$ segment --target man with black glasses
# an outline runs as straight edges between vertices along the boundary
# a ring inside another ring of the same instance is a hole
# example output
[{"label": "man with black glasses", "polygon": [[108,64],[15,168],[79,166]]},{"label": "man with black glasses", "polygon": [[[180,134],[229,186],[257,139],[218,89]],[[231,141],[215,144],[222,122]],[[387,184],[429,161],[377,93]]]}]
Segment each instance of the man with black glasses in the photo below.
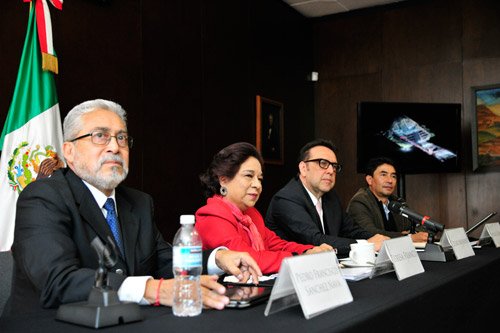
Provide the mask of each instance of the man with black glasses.
[{"label": "man with black glasses", "polygon": [[354,224],[350,216],[346,214],[342,208],[339,198],[333,189],[337,174],[342,170],[341,165],[337,162],[336,149],[329,140],[318,139],[308,143],[300,150],[298,163],[299,173],[289,183],[274,195],[268,208],[266,218],[266,225],[284,239],[301,243],[317,245],[324,243],[329,244],[335,248],[341,256],[349,253],[351,243],[355,243],[357,239],[367,239],[367,241],[375,244],[375,251],[379,250],[383,241],[390,238],[385,236],[368,232]]},{"label": "man with black glasses", "polygon": [[[173,295],[172,247],[162,237],[154,223],[152,198],[147,194],[121,184],[128,174],[129,154],[133,142],[127,131],[126,114],[120,105],[107,100],[93,100],[79,104],[70,111],[64,121],[64,134],[63,155],[69,168],[56,170],[50,177],[34,181],[21,192],[17,205],[14,241],[12,251],[15,263],[11,296],[6,313],[15,314],[37,311],[40,307],[51,308],[66,303],[86,301],[93,285],[99,258],[90,244],[96,237],[116,250],[116,263],[109,270],[106,282],[118,292],[119,300],[135,302],[144,305],[172,305]],[[208,261],[207,268],[210,273],[218,273],[222,270],[237,276],[245,283],[251,273],[256,280],[261,273],[255,261],[246,253],[218,249],[207,253]],[[217,282],[217,275],[202,275],[201,280],[204,307],[222,309],[230,301],[224,294],[225,288]]]}]

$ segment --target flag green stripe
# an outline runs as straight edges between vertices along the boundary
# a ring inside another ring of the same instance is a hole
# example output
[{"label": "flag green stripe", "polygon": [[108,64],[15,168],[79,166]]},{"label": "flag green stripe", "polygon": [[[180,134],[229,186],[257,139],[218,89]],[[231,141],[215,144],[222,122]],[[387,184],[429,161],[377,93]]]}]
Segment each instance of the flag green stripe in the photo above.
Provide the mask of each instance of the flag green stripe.
[{"label": "flag green stripe", "polygon": [[0,139],[0,149],[2,149],[5,136],[10,133],[22,127],[30,120],[46,110],[58,103],[57,99],[55,83],[52,72],[42,70],[41,52],[38,44],[36,20],[35,10],[35,6],[31,6],[28,24],[28,32],[26,36],[17,79],[13,97],[3,129]]}]

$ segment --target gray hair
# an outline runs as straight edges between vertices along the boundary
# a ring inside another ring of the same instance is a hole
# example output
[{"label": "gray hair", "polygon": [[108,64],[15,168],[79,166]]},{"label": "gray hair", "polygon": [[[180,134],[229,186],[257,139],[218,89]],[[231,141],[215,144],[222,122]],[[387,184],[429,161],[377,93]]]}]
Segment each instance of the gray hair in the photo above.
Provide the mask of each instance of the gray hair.
[{"label": "gray hair", "polygon": [[125,124],[127,124],[126,115],[126,111],[118,104],[112,101],[101,99],[92,100],[86,101],[78,105],[71,109],[65,118],[63,123],[64,141],[70,141],[74,139],[83,126],[81,118],[84,114],[91,112],[97,109],[102,109],[111,111],[118,115]]}]

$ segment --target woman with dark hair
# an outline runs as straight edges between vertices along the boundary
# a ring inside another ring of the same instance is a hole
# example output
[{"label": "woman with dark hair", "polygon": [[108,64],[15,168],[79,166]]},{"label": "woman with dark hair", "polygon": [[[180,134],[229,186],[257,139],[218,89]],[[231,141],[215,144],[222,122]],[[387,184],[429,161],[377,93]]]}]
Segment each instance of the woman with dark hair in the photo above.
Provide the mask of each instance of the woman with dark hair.
[{"label": "woman with dark hair", "polygon": [[297,254],[308,254],[334,250],[331,246],[324,244],[316,247],[283,240],[265,226],[262,216],[254,207],[262,191],[262,182],[263,176],[262,169],[263,161],[261,156],[254,146],[248,143],[243,142],[233,144],[223,149],[216,154],[206,172],[200,176],[207,200],[207,204],[196,211],[196,228],[202,239],[204,249],[209,249],[224,246],[231,250],[244,251],[249,253],[256,261],[264,274],[278,272],[282,259]]}]

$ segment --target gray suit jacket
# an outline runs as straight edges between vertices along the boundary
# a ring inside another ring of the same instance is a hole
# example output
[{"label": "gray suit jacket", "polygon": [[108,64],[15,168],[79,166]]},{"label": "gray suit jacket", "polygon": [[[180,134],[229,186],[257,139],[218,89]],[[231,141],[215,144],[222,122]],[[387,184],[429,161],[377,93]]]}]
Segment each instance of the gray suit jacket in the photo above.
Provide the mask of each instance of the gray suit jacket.
[{"label": "gray suit jacket", "polygon": [[398,214],[393,214],[396,225],[397,231],[386,231],[384,227],[384,220],[377,202],[377,198],[373,195],[368,187],[359,189],[350,201],[347,211],[356,224],[370,232],[382,234],[392,238],[398,237],[402,236],[401,232],[410,229],[411,223],[409,220]]},{"label": "gray suit jacket", "polygon": [[[49,178],[37,180],[25,188],[18,199],[14,241],[12,251],[15,263],[12,291],[7,313],[16,313],[31,312],[44,307],[56,307],[60,304],[86,300],[94,283],[95,270],[98,266],[98,259],[90,243],[97,235],[105,244],[108,236],[112,235],[100,208],[89,190],[78,176],[69,169],[62,169],[57,171]],[[153,204],[151,196],[121,185],[116,188],[116,200],[125,252],[125,259],[120,256],[116,265],[109,270],[108,280],[116,291],[127,276],[151,275],[155,277],[172,277],[172,255],[171,246],[162,238],[153,221]]]},{"label": "gray suit jacket", "polygon": [[323,220],[328,230],[325,235],[322,230],[320,218],[312,201],[306,190],[297,176],[284,187],[274,195],[268,208],[265,221],[267,227],[272,230],[279,236],[284,239],[304,244],[320,245],[322,243],[326,243],[331,245],[337,249],[339,254],[344,255],[348,254],[350,249],[349,245],[356,242],[356,239],[366,239],[372,237],[372,233],[366,231],[353,223],[351,217],[344,212],[334,189],[322,196]]}]

